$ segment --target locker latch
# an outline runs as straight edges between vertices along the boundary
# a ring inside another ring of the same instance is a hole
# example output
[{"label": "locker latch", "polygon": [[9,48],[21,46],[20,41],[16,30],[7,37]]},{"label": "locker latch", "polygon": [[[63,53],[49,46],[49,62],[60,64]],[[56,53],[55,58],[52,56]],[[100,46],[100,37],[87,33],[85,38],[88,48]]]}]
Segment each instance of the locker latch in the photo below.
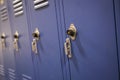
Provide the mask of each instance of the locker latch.
[{"label": "locker latch", "polygon": [[77,31],[75,26],[73,25],[75,24],[71,24],[69,28],[66,33],[68,34],[71,39],[71,40],[75,40],[76,39],[76,35]]},{"label": "locker latch", "polygon": [[65,54],[69,57],[67,58],[71,58],[72,57],[71,46],[70,38],[66,38],[66,40],[64,44]]},{"label": "locker latch", "polygon": [[0,0],[0,5],[4,4],[5,1],[4,0]]},{"label": "locker latch", "polygon": [[19,49],[18,41],[19,39],[19,34],[17,30],[13,36],[14,38],[13,45],[14,43],[14,48],[17,52]]},{"label": "locker latch", "polygon": [[32,51],[37,54],[38,53],[37,44],[38,40],[39,42],[40,37],[40,33],[37,27],[34,32],[32,34],[33,38],[32,45]]},{"label": "locker latch", "polygon": [[5,33],[2,33],[1,38],[2,47],[5,48],[6,46],[6,40],[5,42],[6,37]]}]

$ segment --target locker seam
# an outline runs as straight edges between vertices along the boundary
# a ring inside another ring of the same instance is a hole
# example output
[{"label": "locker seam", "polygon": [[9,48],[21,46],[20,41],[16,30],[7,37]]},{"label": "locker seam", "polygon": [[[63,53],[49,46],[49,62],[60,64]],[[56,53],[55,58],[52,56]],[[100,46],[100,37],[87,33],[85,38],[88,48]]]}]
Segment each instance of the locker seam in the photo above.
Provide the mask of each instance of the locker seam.
[{"label": "locker seam", "polygon": [[[63,11],[62,9],[63,13],[62,11],[63,17],[63,21],[64,19],[63,23],[64,22],[63,24],[66,31],[67,30],[66,25],[65,13],[65,9],[64,5],[63,0],[61,0],[62,4]],[[70,65],[70,61],[67,57],[68,63],[69,72],[70,78],[69,76],[70,80],[71,80],[71,70],[69,69],[71,69]],[[67,34],[65,37],[67,38]]]},{"label": "locker seam", "polygon": [[[28,34],[28,37],[30,39],[30,36],[29,36],[31,31],[29,30],[29,28],[32,28],[28,26],[31,26],[31,24],[29,23],[31,21],[28,19],[29,18],[27,14],[28,14],[29,10],[27,10],[27,5],[26,4],[27,4],[27,1],[26,0],[22,1],[24,4],[23,4],[23,9],[25,9],[25,14],[24,14],[26,18],[25,19],[26,20],[27,34]],[[35,70],[34,70],[34,65],[32,65],[32,68],[34,73],[33,73],[33,76],[32,79],[36,79],[36,77],[35,77]],[[30,47],[30,53],[29,53],[31,55],[30,57],[32,58],[32,52],[31,52],[31,47]],[[34,64],[33,61],[31,58],[32,64]],[[30,43],[30,40],[29,40],[29,43]],[[24,77],[22,76],[22,78]],[[30,45],[31,46],[31,45]]]},{"label": "locker seam", "polygon": [[117,55],[118,67],[118,77],[120,80],[120,72],[119,59],[119,53],[118,49],[119,51],[118,46],[118,40],[117,27],[116,14],[115,1],[116,0],[113,0],[113,7],[114,19],[115,32],[115,36],[116,44]]},{"label": "locker seam", "polygon": [[[25,0],[24,0],[26,5],[25,10],[26,10],[26,19],[27,21],[26,20],[28,27],[28,34],[30,35],[32,34],[30,34],[32,29],[31,28],[31,13],[30,13],[29,12],[31,12],[30,8],[29,9],[29,5],[27,5],[27,1]],[[31,59],[33,66],[32,65],[34,74],[33,73],[34,77],[33,75],[34,79],[36,79],[36,74],[37,74],[34,64],[35,64],[33,60],[33,56],[32,53],[31,48],[30,46],[30,51],[31,57],[32,61]],[[31,40],[30,36],[28,36],[29,38],[29,43],[31,44],[30,40]],[[28,16],[27,14],[28,14],[29,13],[29,14]],[[30,23],[29,24],[29,22],[30,22]]]},{"label": "locker seam", "polygon": [[[57,11],[57,4],[56,6],[57,2],[58,1],[54,0],[55,9],[56,15],[56,19],[57,25],[58,37],[59,45],[60,51],[59,49],[60,53],[60,57],[61,61],[60,59],[61,63],[62,72],[63,80],[64,80],[64,74],[62,62],[62,50],[61,52],[62,48],[61,50],[60,40],[59,37],[60,39],[60,33],[58,25],[59,27],[58,23],[59,25],[59,21],[58,18],[59,20],[58,15],[59,15]],[[63,34],[62,30],[61,31]]]}]

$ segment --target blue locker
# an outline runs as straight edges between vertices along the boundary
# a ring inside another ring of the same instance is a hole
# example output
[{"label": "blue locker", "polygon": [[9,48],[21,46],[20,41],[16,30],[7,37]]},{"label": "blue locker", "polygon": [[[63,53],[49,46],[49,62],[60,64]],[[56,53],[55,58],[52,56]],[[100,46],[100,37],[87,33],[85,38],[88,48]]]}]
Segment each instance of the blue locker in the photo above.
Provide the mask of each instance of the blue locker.
[{"label": "blue locker", "polygon": [[13,48],[10,46],[12,46],[12,42],[11,33],[10,24],[8,14],[8,8],[6,2],[6,0],[3,0],[3,2],[0,6],[0,15],[1,29],[1,44],[2,48],[1,46],[2,52],[1,56],[2,54],[3,56],[2,55],[3,60],[3,64],[5,65],[2,65],[3,71],[3,75],[5,75],[5,76],[3,80],[15,80],[16,78],[16,72],[14,59],[14,55]]},{"label": "blue locker", "polygon": [[[30,41],[32,44],[32,50],[33,62],[35,66],[35,72],[37,73],[36,76],[36,80],[63,80],[63,69],[62,60],[64,59],[61,55],[60,47],[61,48],[59,44],[60,42],[60,40],[58,32],[58,27],[56,13],[56,7],[55,0],[28,0],[30,1],[26,1],[28,18],[29,23],[28,23],[30,27]],[[36,34],[39,32],[41,34]],[[36,45],[38,46],[35,46]]]},{"label": "blue locker", "polygon": [[[115,25],[114,18],[114,9],[113,0],[59,0],[61,13],[62,16],[61,21],[63,26],[68,32],[70,25],[76,27],[77,31],[77,35],[75,40],[71,40],[73,39],[70,37],[71,45],[72,57],[68,59],[69,64],[68,65],[69,71],[68,71],[70,76],[67,76],[71,79],[69,80],[119,80],[118,65],[116,43]],[[66,37],[67,34],[64,35],[65,38],[74,35],[73,32],[69,32],[71,33]]]},{"label": "blue locker", "polygon": [[[17,73],[17,80],[36,80],[34,74],[35,76],[34,66],[32,62],[31,49],[31,45],[29,39],[29,34],[27,20],[26,14],[25,1],[23,0],[8,0],[9,10],[9,16],[11,20],[11,27],[12,31],[13,43],[14,47],[13,51],[14,49],[15,58]],[[17,43],[16,41],[16,37],[18,37]]]},{"label": "blue locker", "polygon": [[114,6],[115,10],[115,21],[116,25],[115,23],[116,29],[116,33],[117,31],[116,35],[117,39],[116,37],[117,41],[117,46],[118,54],[119,60],[118,58],[119,64],[119,74],[120,72],[120,0],[114,0],[114,2],[115,8]]},{"label": "blue locker", "polygon": [[[0,79],[3,80],[4,80],[5,76],[4,71],[4,66],[3,57],[2,50],[2,46],[0,46]],[[2,34],[1,31],[2,33],[1,28],[1,20],[0,23],[0,34]]]}]

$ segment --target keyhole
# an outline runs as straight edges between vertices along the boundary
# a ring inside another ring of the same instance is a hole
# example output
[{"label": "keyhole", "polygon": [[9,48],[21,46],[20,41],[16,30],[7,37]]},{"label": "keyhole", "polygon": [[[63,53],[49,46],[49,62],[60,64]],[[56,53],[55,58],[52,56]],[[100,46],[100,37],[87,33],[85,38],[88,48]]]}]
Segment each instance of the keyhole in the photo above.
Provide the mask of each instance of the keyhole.
[{"label": "keyhole", "polygon": [[71,30],[67,30],[67,34],[71,36],[74,36],[75,34],[75,32]]}]

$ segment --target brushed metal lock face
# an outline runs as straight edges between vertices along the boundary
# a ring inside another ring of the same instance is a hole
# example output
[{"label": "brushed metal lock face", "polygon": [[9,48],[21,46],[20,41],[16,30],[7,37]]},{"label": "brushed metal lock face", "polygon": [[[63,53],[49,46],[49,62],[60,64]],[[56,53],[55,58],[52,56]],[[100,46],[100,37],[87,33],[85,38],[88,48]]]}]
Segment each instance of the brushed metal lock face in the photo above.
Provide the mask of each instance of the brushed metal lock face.
[{"label": "brushed metal lock face", "polygon": [[68,34],[71,39],[71,40],[75,40],[76,38],[77,31],[75,26],[73,25],[75,24],[71,24],[69,28],[66,33]]},{"label": "brushed metal lock face", "polygon": [[14,49],[17,51],[19,51],[19,44],[18,46],[19,35],[18,31],[16,31],[13,37],[14,37],[13,46],[14,44]]},{"label": "brushed metal lock face", "polygon": [[7,47],[6,46],[6,40],[5,42],[6,37],[5,33],[2,33],[1,38],[2,49],[3,48]]},{"label": "brushed metal lock face", "polygon": [[71,47],[71,45],[70,38],[66,38],[66,40],[64,44],[65,54],[69,57],[67,58],[72,58]]},{"label": "brushed metal lock face", "polygon": [[37,45],[38,41],[40,38],[40,33],[37,27],[34,32],[32,34],[33,38],[32,45],[32,51],[37,54],[38,52]]}]

